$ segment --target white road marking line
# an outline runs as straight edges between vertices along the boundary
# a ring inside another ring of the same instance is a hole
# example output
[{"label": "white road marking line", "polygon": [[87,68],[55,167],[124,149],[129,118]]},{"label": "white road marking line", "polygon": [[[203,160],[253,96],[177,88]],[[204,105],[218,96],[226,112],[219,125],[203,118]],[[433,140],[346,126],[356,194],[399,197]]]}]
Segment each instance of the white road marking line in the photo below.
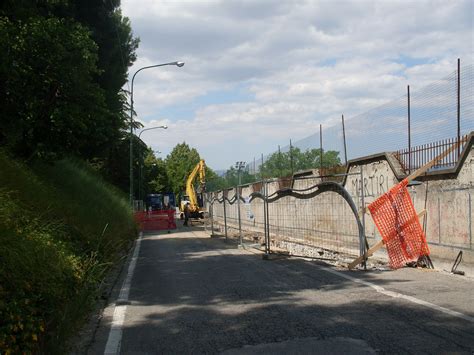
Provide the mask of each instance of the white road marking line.
[{"label": "white road marking line", "polygon": [[338,276],[346,279],[372,288],[377,291],[377,292],[393,298],[399,298],[404,299],[410,302],[430,308],[471,322],[474,323],[474,317],[469,316],[459,312],[455,311],[449,309],[414,297],[406,295],[396,292],[387,290],[380,286],[373,284],[373,283],[356,278],[335,270],[315,265],[320,269]]},{"label": "white road marking line", "polygon": [[140,248],[142,238],[142,234],[141,232],[136,242],[132,258],[129,265],[126,277],[122,285],[119,296],[115,303],[113,318],[108,338],[104,352],[104,354],[119,354],[121,345],[123,323],[124,323],[127,306],[125,305],[128,301],[131,285],[131,283],[136,265]]}]

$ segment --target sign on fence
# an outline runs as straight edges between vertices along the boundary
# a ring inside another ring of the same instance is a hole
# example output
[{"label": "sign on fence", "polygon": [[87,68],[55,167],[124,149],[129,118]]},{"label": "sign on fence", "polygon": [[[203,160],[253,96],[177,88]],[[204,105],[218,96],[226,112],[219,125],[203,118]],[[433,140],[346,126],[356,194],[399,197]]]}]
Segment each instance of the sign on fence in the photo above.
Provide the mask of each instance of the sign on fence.
[{"label": "sign on fence", "polygon": [[246,214],[248,220],[252,221],[254,219],[254,215],[251,209],[250,198],[246,196],[244,206],[245,206]]}]

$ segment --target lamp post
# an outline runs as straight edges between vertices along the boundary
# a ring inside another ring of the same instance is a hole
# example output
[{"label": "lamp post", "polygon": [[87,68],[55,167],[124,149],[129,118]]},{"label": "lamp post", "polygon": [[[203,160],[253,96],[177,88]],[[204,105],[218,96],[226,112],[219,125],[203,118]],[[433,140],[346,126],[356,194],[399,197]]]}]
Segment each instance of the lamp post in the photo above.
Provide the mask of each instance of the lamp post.
[{"label": "lamp post", "polygon": [[129,199],[130,205],[133,209],[133,200],[134,196],[133,189],[133,108],[134,102],[133,98],[134,86],[134,81],[135,77],[139,72],[143,70],[162,66],[173,65],[180,67],[184,66],[184,62],[175,61],[175,62],[165,63],[142,67],[135,72],[132,78],[131,87],[131,98],[130,121],[130,154],[129,165],[130,171],[129,175],[130,181],[130,192]]},{"label": "lamp post", "polygon": [[[142,179],[143,181],[142,168],[143,164],[141,152],[140,150],[139,159],[139,199],[142,200]],[[140,141],[141,134],[146,131],[157,129],[165,129],[169,128],[165,125],[160,126],[152,127],[144,129],[140,132],[138,136],[138,137]]]},{"label": "lamp post", "polygon": [[241,225],[241,221],[240,200],[240,194],[241,176],[241,172],[243,168],[244,168],[246,163],[242,161],[238,161],[237,163],[236,161],[235,168],[237,169],[238,175],[237,197],[238,207],[238,212],[239,232],[239,238],[240,244],[242,247],[243,242]]}]

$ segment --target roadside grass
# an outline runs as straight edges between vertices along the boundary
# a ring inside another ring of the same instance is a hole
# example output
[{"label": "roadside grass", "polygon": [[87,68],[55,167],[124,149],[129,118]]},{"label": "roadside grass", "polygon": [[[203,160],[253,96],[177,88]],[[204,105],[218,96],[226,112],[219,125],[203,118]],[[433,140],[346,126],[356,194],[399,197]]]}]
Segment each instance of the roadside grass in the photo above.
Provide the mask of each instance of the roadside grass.
[{"label": "roadside grass", "polygon": [[51,165],[37,164],[30,168],[7,157],[4,153],[0,153],[0,354],[19,353],[64,353],[66,341],[83,322],[100,292],[102,282],[106,273],[136,236],[136,228],[125,196],[102,180],[87,164],[68,158]]}]

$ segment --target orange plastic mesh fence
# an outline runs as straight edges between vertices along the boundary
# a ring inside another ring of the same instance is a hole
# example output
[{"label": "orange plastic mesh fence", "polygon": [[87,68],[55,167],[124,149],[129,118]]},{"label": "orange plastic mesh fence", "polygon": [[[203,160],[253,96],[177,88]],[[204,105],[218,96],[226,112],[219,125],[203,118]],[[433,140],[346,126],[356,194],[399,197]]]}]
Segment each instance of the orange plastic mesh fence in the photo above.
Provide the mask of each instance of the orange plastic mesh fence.
[{"label": "orange plastic mesh fence", "polygon": [[407,189],[408,180],[405,179],[386,193],[380,197],[368,206],[372,217],[384,241],[388,254],[390,267],[394,269],[401,268],[408,262],[416,261],[421,256],[430,254],[424,233],[420,224],[410,196]]}]

